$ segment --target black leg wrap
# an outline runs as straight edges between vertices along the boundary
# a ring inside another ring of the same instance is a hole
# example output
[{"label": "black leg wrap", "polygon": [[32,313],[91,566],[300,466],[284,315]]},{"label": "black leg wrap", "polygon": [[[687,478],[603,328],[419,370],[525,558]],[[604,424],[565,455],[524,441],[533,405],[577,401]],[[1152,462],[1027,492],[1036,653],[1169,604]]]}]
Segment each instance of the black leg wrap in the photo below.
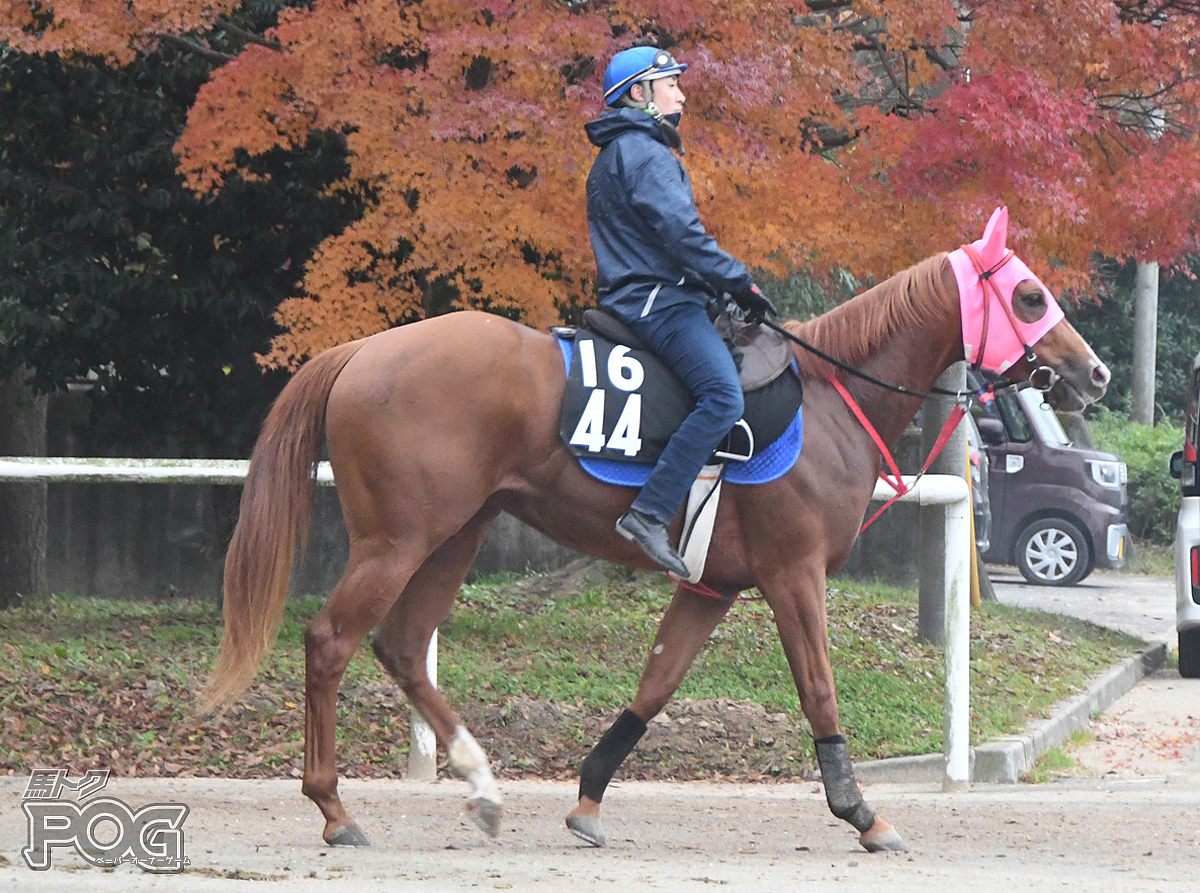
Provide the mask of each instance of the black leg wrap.
[{"label": "black leg wrap", "polygon": [[861,833],[871,828],[875,820],[874,812],[865,804],[854,776],[847,743],[844,736],[836,735],[815,740],[817,758],[830,810],[837,817],[850,823]]},{"label": "black leg wrap", "polygon": [[607,731],[585,759],[581,768],[579,794],[580,798],[585,796],[597,803],[601,803],[605,791],[615,772],[630,753],[647,730],[647,724],[636,714],[627,708]]}]

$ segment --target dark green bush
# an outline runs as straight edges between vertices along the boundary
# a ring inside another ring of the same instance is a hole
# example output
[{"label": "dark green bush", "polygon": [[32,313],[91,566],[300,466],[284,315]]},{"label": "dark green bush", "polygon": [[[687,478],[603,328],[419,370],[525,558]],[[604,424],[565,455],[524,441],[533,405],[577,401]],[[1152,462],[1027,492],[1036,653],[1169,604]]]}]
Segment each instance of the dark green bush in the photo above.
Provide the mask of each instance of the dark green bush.
[{"label": "dark green bush", "polygon": [[1183,428],[1164,421],[1153,427],[1135,423],[1123,413],[1099,407],[1096,415],[1088,423],[1096,448],[1115,453],[1125,461],[1128,467],[1128,528],[1134,537],[1160,544],[1173,543],[1180,495],[1178,482],[1168,474],[1169,455],[1183,444]]}]

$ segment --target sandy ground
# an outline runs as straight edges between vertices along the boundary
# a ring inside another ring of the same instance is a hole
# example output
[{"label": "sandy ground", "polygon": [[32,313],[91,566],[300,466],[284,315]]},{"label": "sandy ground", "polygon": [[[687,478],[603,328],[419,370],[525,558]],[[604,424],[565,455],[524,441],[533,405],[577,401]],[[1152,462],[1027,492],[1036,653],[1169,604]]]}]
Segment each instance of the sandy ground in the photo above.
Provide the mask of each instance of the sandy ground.
[{"label": "sandy ground", "polygon": [[1193,783],[1200,784],[1200,680],[1184,680],[1173,670],[1162,669],[1143,680],[1134,690],[1120,699],[1105,713],[1094,718],[1088,730],[1091,740],[1081,745],[1067,748],[1068,752],[1081,762],[1091,776],[1129,778],[1160,777],[1191,777]]},{"label": "sandy ground", "polygon": [[226,890],[289,887],[415,891],[486,890],[550,891],[707,890],[717,887],[753,891],[815,889],[912,891],[1082,888],[1091,891],[1175,891],[1200,885],[1200,787],[1194,777],[1088,779],[1036,786],[981,786],[954,796],[929,787],[876,785],[867,789],[868,801],[906,836],[913,850],[905,855],[870,855],[860,850],[849,827],[830,818],[817,786],[632,783],[611,788],[605,804],[611,846],[601,850],[585,847],[566,832],[561,821],[573,798],[573,785],[557,782],[506,783],[506,823],[497,840],[487,840],[461,814],[465,786],[457,783],[345,782],[342,791],[374,845],[361,851],[323,846],[318,811],[300,796],[297,783],[283,781],[117,780],[108,791],[136,808],[151,802],[186,802],[192,809],[185,823],[188,869],[181,875],[155,877],[128,865],[107,871],[87,866],[70,850],[60,850],[49,872],[32,872],[18,853],[25,840],[18,783],[0,782],[0,850],[12,864],[0,870],[3,889],[50,891]]},{"label": "sandy ground", "polygon": [[[297,781],[182,779],[114,779],[104,791],[136,809],[153,803],[182,802],[191,808],[184,825],[187,868],[181,875],[155,876],[127,864],[110,871],[89,866],[69,848],[56,850],[49,871],[32,872],[20,855],[30,836],[20,804],[26,779],[0,779],[0,889],[27,891],[229,891],[300,886],[312,889],[415,891],[707,891],[719,886],[734,890],[963,891],[1086,889],[1089,893],[1186,890],[1200,887],[1200,680],[1182,680],[1174,670],[1160,670],[1137,685],[1091,724],[1092,741],[1075,748],[1079,776],[1039,785],[975,785],[965,793],[944,793],[939,786],[865,786],[867,801],[909,840],[909,854],[871,855],[859,849],[851,828],[829,816],[819,784],[615,783],[604,801],[609,848],[588,848],[565,831],[562,818],[575,802],[574,783],[505,781],[506,817],[499,837],[489,841],[463,814],[466,786],[458,782],[342,781],[341,794],[374,844],[366,850],[335,849],[322,844],[320,812],[300,794]],[[1021,592],[1020,584],[1000,581],[1000,600],[1060,598],[1063,613],[1116,610],[1115,623],[1144,625],[1149,639],[1164,625],[1160,602],[1170,596],[1169,580],[1122,581],[1099,577],[1058,597],[1053,591]]]},{"label": "sandy ground", "polygon": [[466,784],[343,780],[340,791],[374,845],[361,851],[324,846],[319,811],[300,794],[298,781],[182,779],[114,779],[105,791],[136,809],[154,802],[180,802],[191,808],[184,825],[187,871],[158,878],[127,865],[108,871],[88,866],[70,848],[56,850],[51,870],[34,873],[21,858],[29,834],[20,805],[25,779],[0,780],[0,888],[25,891],[227,891],[285,886],[355,890],[659,891],[836,889],[851,891],[996,891],[999,884],[1014,889],[1067,889],[1076,885],[1096,891],[1176,891],[1200,886],[1200,680],[1182,680],[1176,671],[1161,670],[1139,684],[1092,724],[1093,741],[1075,751],[1087,775],[1039,785],[974,785],[967,793],[944,794],[938,785],[865,785],[867,801],[904,834],[912,849],[905,855],[870,855],[860,849],[850,828],[829,815],[818,783],[752,785],[639,782],[613,784],[604,802],[609,848],[585,847],[564,829],[562,818],[574,803],[575,786],[560,782],[503,781],[506,811],[503,829],[495,841],[485,838],[463,814]]}]

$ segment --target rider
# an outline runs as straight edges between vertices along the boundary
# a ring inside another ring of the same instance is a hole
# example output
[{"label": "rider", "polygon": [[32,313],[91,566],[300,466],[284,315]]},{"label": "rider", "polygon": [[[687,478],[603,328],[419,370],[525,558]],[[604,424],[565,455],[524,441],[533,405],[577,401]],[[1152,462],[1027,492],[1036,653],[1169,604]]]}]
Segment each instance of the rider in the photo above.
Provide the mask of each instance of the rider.
[{"label": "rider", "polygon": [[689,572],[669,539],[667,528],[705,462],[743,413],[743,398],[734,359],[706,313],[706,304],[727,294],[754,319],[775,311],[773,304],[758,291],[746,266],[721,249],[700,223],[687,171],[671,150],[684,154],[677,130],[685,101],[678,77],[689,67],[664,50],[640,45],[616,54],[605,72],[603,84],[607,110],[584,126],[590,141],[601,149],[587,180],[589,234],[596,260],[599,303],[633,330],[683,381],[696,401],[693,409],[669,441],[636,501],[616,523],[617,533],[638,545],[659,564],[681,578]]}]

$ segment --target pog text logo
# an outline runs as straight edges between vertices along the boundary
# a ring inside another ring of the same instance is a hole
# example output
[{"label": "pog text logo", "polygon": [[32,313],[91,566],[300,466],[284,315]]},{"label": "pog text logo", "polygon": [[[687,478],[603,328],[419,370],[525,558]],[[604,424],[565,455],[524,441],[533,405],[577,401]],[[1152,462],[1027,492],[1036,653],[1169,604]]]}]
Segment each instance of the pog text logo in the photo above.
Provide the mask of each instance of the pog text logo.
[{"label": "pog text logo", "polygon": [[[71,847],[91,865],[106,868],[129,862],[149,873],[179,873],[189,861],[184,854],[184,836],[182,825],[189,812],[188,805],[177,803],[152,804],[135,811],[122,801],[111,797],[88,798],[102,790],[108,783],[109,770],[89,770],[79,779],[69,779],[67,769],[33,769],[22,799],[22,808],[28,819],[28,846],[22,849],[22,856],[31,870],[49,870],[54,847]],[[61,799],[66,791],[74,792],[77,800]]]}]

